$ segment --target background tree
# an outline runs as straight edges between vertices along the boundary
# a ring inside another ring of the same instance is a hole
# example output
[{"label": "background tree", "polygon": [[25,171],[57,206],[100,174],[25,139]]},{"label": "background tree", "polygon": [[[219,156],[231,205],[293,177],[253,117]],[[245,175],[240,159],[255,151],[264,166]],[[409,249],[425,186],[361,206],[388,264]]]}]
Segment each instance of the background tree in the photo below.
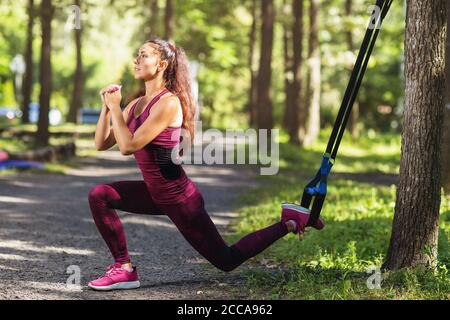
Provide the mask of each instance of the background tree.
[{"label": "background tree", "polygon": [[[252,1],[243,2],[235,0],[223,1],[198,0],[192,1],[171,0],[177,12],[176,25],[181,34],[173,34],[174,41],[185,49],[190,59],[198,62],[200,67],[198,75],[203,120],[206,125],[221,128],[235,128],[248,126],[251,74],[249,70],[249,36],[252,26]],[[83,19],[82,42],[84,83],[83,94],[83,105],[99,109],[98,90],[107,83],[120,82],[124,84],[124,102],[131,91],[137,91],[139,83],[133,77],[132,60],[137,48],[148,38],[151,22],[156,22],[152,15],[159,16],[159,30],[157,35],[164,37],[164,13],[165,1],[159,1],[159,14],[152,12],[151,7],[157,8],[155,0],[114,1],[106,0],[91,0],[83,4]],[[359,123],[363,136],[369,129],[378,132],[394,131],[400,133],[403,93],[403,81],[399,77],[401,62],[404,18],[401,2],[395,2],[376,48],[361,89],[358,99],[364,110]],[[335,1],[322,2],[319,14],[319,38],[321,54],[321,104],[320,117],[322,129],[329,127],[333,122],[348,79],[347,67],[353,59],[349,54],[345,34],[347,25],[351,25],[355,48],[359,47],[367,21],[367,2],[353,0],[353,15],[344,21],[343,6]],[[64,1],[54,2],[56,9],[52,24],[52,70],[53,78],[51,104],[63,114],[63,119],[67,119],[74,86],[74,73],[76,69],[76,50],[70,50],[64,45],[69,38],[63,27],[67,19],[67,7],[74,2]],[[13,106],[17,103],[14,96],[14,85],[8,65],[15,54],[26,52],[27,23],[26,6],[12,0],[4,0],[8,5],[0,7],[0,105]],[[273,125],[286,129],[285,120],[296,119],[291,112],[286,112],[285,76],[294,77],[288,72],[273,72],[271,81]],[[293,33],[294,12],[291,7],[293,0],[288,0],[290,15],[280,15],[274,23],[276,33],[273,41],[272,70],[283,70],[287,67],[284,55],[282,32],[286,21],[292,21],[289,33]],[[258,17],[256,26],[255,65],[259,66],[260,36],[260,18]],[[303,105],[305,100],[307,68],[302,66],[301,71]],[[38,52],[41,44],[40,30],[34,30],[36,35],[33,49]],[[35,86],[35,90],[31,92],[31,101],[37,102],[39,98],[39,86]],[[393,111],[388,114],[378,112],[379,105],[391,107]],[[39,71],[39,55],[35,55],[34,72],[37,78]],[[111,43],[116,43],[120,33],[120,50],[111,50]],[[279,0],[273,3],[281,8],[283,1]],[[292,53],[294,38],[288,42]],[[304,37],[303,45],[307,48],[308,38]],[[256,12],[260,15],[259,0]],[[305,15],[305,27],[309,18]]]},{"label": "background tree", "polygon": [[[289,135],[289,141],[294,144],[300,144],[300,138],[303,134],[304,130],[300,127],[302,123],[300,118],[303,116],[302,109],[302,64],[303,42],[303,13],[304,5],[303,0],[293,0],[291,15],[293,19],[293,23],[290,23],[290,19],[286,19],[285,23],[287,28],[291,24],[292,31],[285,31],[285,61],[287,70],[286,75],[288,79],[285,80],[286,103],[285,118],[286,129]],[[290,43],[292,43],[292,57],[290,57]]]},{"label": "background tree", "polygon": [[303,145],[310,146],[314,144],[319,136],[320,126],[320,107],[321,85],[321,68],[319,38],[319,0],[309,0],[309,26],[308,65],[306,84],[306,94],[305,92],[306,102],[304,108],[304,112],[302,116],[304,132]]},{"label": "background tree", "polygon": [[444,119],[444,129],[443,150],[442,165],[443,173],[442,184],[446,193],[450,194],[450,35],[450,1],[447,1],[447,30],[446,53],[445,57],[446,61],[446,72],[445,70],[446,78],[446,105]]},{"label": "background tree", "polygon": [[[72,97],[68,114],[67,122],[79,123],[79,112],[82,107],[83,99],[83,74],[82,51],[82,39],[81,41],[82,33],[82,29],[77,29],[73,29],[75,39],[76,49],[76,67],[73,79],[73,86]],[[76,0],[75,3],[81,10],[80,4],[80,0]]]},{"label": "background tree", "polygon": [[[293,6],[292,1],[284,0],[283,3],[283,15],[281,19],[283,27],[283,42],[284,64],[284,85],[285,105],[283,119],[283,126],[286,130],[288,132],[290,141],[295,141],[298,136],[297,128],[293,129],[294,123],[293,119],[298,119],[299,115],[294,113],[295,105],[293,98],[293,76],[294,72],[293,49],[293,45],[294,41],[293,36]],[[302,44],[301,38],[295,40]]]},{"label": "background tree", "polygon": [[173,42],[173,23],[174,25],[173,16],[173,5],[172,0],[166,0],[165,15],[165,39],[168,41]]},{"label": "background tree", "polygon": [[292,117],[289,130],[290,137],[293,144],[301,144],[301,139],[304,134],[304,128],[302,119],[304,116],[304,111],[302,107],[302,75],[303,41],[304,26],[303,15],[304,5],[303,0],[293,0],[293,12],[294,20],[292,36],[293,34],[293,68],[292,101],[293,101],[291,117]]},{"label": "background tree", "polygon": [[429,1],[407,0],[406,36],[405,43],[405,79],[406,83],[404,121],[402,139],[402,149],[400,165],[400,179],[397,191],[397,198],[391,239],[384,267],[391,269],[420,266],[434,266],[436,262],[437,250],[441,172],[440,168],[441,156],[442,129],[444,112],[445,64],[444,58],[446,34],[446,8],[444,0]]},{"label": "background tree", "polygon": [[149,23],[150,29],[148,34],[148,38],[152,37],[153,36],[159,36],[160,34],[159,21],[159,5],[158,0],[149,0],[148,2],[148,6],[150,10]]},{"label": "background tree", "polygon": [[249,122],[250,126],[255,126],[257,117],[257,107],[256,103],[257,99],[257,90],[258,68],[257,43],[257,23],[258,17],[257,13],[258,11],[257,0],[252,0],[251,9],[252,19],[252,23],[250,28],[249,39],[249,57],[250,79],[249,102]]},{"label": "background tree", "polygon": [[39,78],[41,89],[39,99],[39,110],[38,129],[36,135],[36,145],[48,145],[49,141],[49,117],[50,101],[52,90],[52,79],[51,56],[51,24],[54,12],[54,8],[50,0],[42,0],[40,10],[42,34],[41,56],[40,67],[40,74]]},{"label": "background tree", "polygon": [[274,7],[273,0],[261,0],[262,10],[261,42],[260,59],[258,78],[258,97],[257,102],[258,110],[257,114],[258,116],[258,128],[263,129],[269,129],[273,128],[272,102],[271,89],[271,82],[272,72],[271,67],[274,32],[275,9]]},{"label": "background tree", "polygon": [[[356,99],[353,105],[350,118],[349,119],[349,129],[352,137],[356,139],[359,135],[358,129],[359,107],[358,99]],[[346,32],[346,37],[348,49],[352,54],[355,50],[353,38],[352,25],[349,24],[349,26]],[[353,0],[345,0],[345,16],[350,18],[354,15],[353,8]],[[350,75],[354,65],[353,63],[351,67]]]},{"label": "background tree", "polygon": [[31,96],[33,84],[33,29],[35,12],[34,5],[34,0],[29,0],[27,9],[28,17],[27,35],[26,44],[25,60],[26,70],[24,76],[22,91],[23,96],[22,105],[22,114],[21,123],[25,124],[29,123],[29,107],[31,100]]}]

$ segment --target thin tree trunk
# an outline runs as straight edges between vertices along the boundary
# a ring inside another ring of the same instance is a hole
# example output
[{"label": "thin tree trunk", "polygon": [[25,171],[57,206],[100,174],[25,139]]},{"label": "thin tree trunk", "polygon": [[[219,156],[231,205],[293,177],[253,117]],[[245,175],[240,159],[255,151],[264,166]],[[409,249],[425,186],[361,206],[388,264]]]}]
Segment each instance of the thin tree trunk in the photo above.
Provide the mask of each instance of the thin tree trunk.
[{"label": "thin tree trunk", "polygon": [[[82,54],[81,29],[75,29],[76,57],[76,68],[74,76],[74,86],[72,94],[72,98],[69,110],[67,121],[78,124],[80,119],[79,118],[79,113],[82,106],[83,84],[83,75]],[[76,0],[75,4],[80,7],[80,0]]]},{"label": "thin tree trunk", "polygon": [[33,36],[34,14],[34,0],[28,0],[28,17],[27,38],[26,51],[25,56],[26,72],[25,72],[22,90],[23,99],[22,102],[22,114],[21,123],[25,124],[29,123],[29,106],[31,101],[31,97],[33,82]]},{"label": "thin tree trunk", "polygon": [[302,96],[301,92],[302,88],[302,64],[303,42],[303,13],[304,7],[303,0],[293,0],[293,13],[294,17],[293,32],[293,73],[292,96],[292,104],[290,130],[290,142],[296,144],[300,144],[301,142],[300,138],[304,135],[304,128],[300,117],[303,117],[302,110]]},{"label": "thin tree trunk", "polygon": [[309,14],[310,18],[309,43],[308,54],[308,77],[307,75],[306,97],[307,101],[305,105],[305,109],[306,111],[303,117],[306,121],[305,126],[305,134],[303,142],[303,145],[308,146],[313,145],[316,141],[319,135],[320,129],[320,102],[321,80],[321,68],[319,40],[318,34],[319,30],[318,16],[319,14],[319,0],[310,0]]},{"label": "thin tree trunk", "polygon": [[262,0],[262,16],[261,39],[261,46],[260,61],[258,79],[258,97],[257,101],[258,111],[258,129],[271,129],[273,126],[272,105],[271,88],[271,80],[272,72],[271,67],[273,43],[274,29],[275,9],[273,4],[273,0]]},{"label": "thin tree trunk", "polygon": [[158,0],[151,0],[149,1],[150,15],[149,21],[150,29],[148,34],[148,38],[159,35],[159,11]]},{"label": "thin tree trunk", "polygon": [[165,15],[165,37],[167,41],[173,42],[173,7],[172,0],[166,0]]},{"label": "thin tree trunk", "polygon": [[250,50],[249,55],[249,62],[251,79],[249,97],[249,110],[250,126],[252,127],[256,126],[257,112],[257,108],[256,104],[257,98],[257,83],[258,75],[257,52],[256,46],[257,40],[257,36],[256,32],[257,24],[257,0],[252,0],[252,23],[250,31],[249,40],[250,44],[249,45]]},{"label": "thin tree trunk", "polygon": [[437,254],[438,227],[440,203],[441,155],[442,132],[444,111],[445,67],[446,13],[445,0],[422,1],[418,0],[407,0],[407,10],[405,48],[405,78],[406,82],[404,124],[402,138],[402,151],[400,163],[400,179],[397,191],[397,198],[391,239],[384,267],[388,269],[397,269],[406,267],[429,266],[435,266]]},{"label": "thin tree trunk", "polygon": [[447,30],[446,53],[446,104],[445,113],[443,148],[442,146],[443,154],[443,159],[442,166],[443,172],[442,185],[446,193],[450,195],[450,1],[447,1]]},{"label": "thin tree trunk", "polygon": [[287,0],[284,0],[283,5],[284,15],[285,19],[283,19],[283,38],[285,69],[285,79],[284,83],[285,99],[285,110],[283,118],[283,125],[290,137],[290,141],[295,140],[293,136],[297,137],[296,127],[293,131],[292,121],[291,121],[294,116],[299,117],[293,114],[293,56],[291,46],[293,38],[292,34],[293,28],[291,19],[288,18],[292,16],[291,6],[289,5]]},{"label": "thin tree trunk", "polygon": [[[357,98],[353,105],[350,118],[349,125],[349,129],[353,138],[358,138],[359,134],[358,125],[357,127],[359,116],[359,104]],[[347,46],[349,51],[353,53],[355,49],[354,44],[352,30],[346,31]],[[353,5],[353,0],[346,0],[345,5],[345,15],[350,18],[353,14],[352,3]]]},{"label": "thin tree trunk", "polygon": [[41,5],[41,16],[42,38],[41,52],[40,71],[40,82],[41,88],[39,100],[39,110],[38,129],[36,135],[36,144],[42,146],[48,145],[49,141],[49,118],[50,100],[52,88],[51,54],[51,22],[53,17],[54,9],[50,0],[42,0]]}]

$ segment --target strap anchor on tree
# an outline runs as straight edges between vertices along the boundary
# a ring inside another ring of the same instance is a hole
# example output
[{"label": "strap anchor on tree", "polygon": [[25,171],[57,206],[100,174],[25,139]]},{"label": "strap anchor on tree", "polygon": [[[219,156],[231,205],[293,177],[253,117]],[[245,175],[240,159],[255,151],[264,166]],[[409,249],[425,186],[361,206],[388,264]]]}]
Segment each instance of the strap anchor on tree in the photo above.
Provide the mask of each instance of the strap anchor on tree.
[{"label": "strap anchor on tree", "polygon": [[300,206],[312,210],[309,219],[307,226],[311,226],[315,225],[320,215],[327,193],[327,178],[335,161],[339,146],[360,87],[372,52],[377,38],[383,22],[388,12],[393,0],[377,0],[375,6],[371,7],[373,11],[355,64],[348,84],[330,137],[327,146],[326,150],[322,157],[322,161],[319,169],[313,179],[304,188]]}]

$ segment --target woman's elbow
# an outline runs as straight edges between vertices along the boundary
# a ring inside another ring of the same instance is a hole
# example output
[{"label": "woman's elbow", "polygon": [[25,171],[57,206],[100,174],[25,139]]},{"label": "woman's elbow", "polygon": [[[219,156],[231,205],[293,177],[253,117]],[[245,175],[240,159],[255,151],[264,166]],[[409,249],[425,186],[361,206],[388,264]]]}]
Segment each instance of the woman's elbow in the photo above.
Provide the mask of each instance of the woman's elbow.
[{"label": "woman's elbow", "polygon": [[120,151],[122,155],[126,156],[131,155],[134,153],[132,150],[128,149],[121,149]]}]

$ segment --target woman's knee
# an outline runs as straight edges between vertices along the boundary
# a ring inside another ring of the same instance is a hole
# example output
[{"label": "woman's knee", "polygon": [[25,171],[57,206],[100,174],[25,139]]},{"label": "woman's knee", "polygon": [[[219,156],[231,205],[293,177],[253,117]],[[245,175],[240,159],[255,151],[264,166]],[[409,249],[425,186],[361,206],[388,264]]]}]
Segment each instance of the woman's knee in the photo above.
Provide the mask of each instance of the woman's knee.
[{"label": "woman's knee", "polygon": [[92,188],[89,193],[88,198],[89,196],[89,201],[103,201],[108,202],[114,199],[114,191],[111,186],[104,184],[99,184]]},{"label": "woman's knee", "polygon": [[232,270],[236,269],[237,266],[232,264],[224,264],[222,265],[216,265],[216,267],[222,271],[227,272],[227,273],[232,271]]},{"label": "woman's knee", "polygon": [[225,272],[230,272],[235,269],[240,265],[241,265],[244,260],[239,252],[236,247],[232,246],[231,246],[226,249],[226,250],[225,254],[219,260],[214,263],[213,264],[219,269]]}]

